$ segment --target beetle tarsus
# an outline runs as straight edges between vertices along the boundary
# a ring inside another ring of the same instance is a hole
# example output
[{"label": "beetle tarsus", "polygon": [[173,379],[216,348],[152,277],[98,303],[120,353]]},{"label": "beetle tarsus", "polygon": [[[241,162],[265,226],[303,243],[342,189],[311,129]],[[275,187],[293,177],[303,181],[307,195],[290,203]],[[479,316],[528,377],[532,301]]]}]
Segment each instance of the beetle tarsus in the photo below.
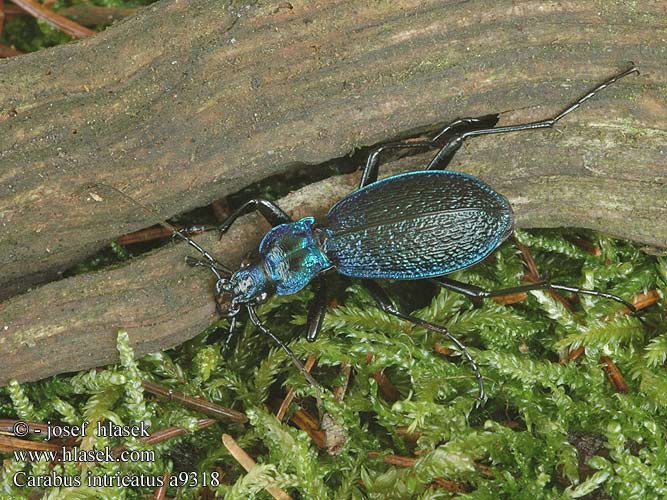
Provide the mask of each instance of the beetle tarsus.
[{"label": "beetle tarsus", "polygon": [[237,323],[237,316],[234,316],[229,319],[229,326],[228,331],[222,346],[221,347],[220,351],[223,356],[230,353],[233,346],[233,342],[235,338],[235,335]]},{"label": "beetle tarsus", "polygon": [[314,297],[308,309],[307,320],[307,329],[306,340],[309,342],[314,342],[320,332],[328,304],[328,286],[326,276],[318,276],[315,280],[315,292]]}]

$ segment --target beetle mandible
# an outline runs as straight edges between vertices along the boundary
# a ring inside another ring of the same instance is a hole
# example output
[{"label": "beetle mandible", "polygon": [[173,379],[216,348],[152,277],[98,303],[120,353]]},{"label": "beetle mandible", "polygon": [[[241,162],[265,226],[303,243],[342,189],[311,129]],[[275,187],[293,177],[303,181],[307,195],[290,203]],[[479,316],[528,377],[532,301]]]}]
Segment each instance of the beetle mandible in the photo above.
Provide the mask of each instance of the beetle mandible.
[{"label": "beetle mandible", "polygon": [[[200,252],[204,259],[187,259],[190,265],[208,267],[216,276],[214,293],[219,314],[231,321],[225,346],[229,346],[239,313],[245,308],[252,323],[281,346],[316,389],[316,383],[289,349],[263,325],[254,308],[272,295],[287,295],[296,293],[313,281],[316,295],[309,308],[306,339],[313,342],[319,333],[327,306],[327,270],[333,269],[345,276],[359,278],[379,307],[387,313],[448,337],[466,357],[477,379],[480,401],[485,398],[482,376],[474,360],[463,344],[444,327],[405,313],[396,308],[376,279],[416,280],[427,279],[439,286],[470,297],[485,298],[540,289],[552,289],[613,299],[635,312],[633,305],[613,294],[552,283],[547,281],[498,290],[487,290],[444,277],[449,273],[468,267],[484,259],[512,234],[514,226],[513,212],[507,200],[478,178],[444,169],[465,140],[478,136],[553,127],[561,119],[608,86],[639,69],[634,65],[599,85],[552,118],[521,124],[497,127],[498,114],[455,120],[430,139],[404,141],[380,146],[369,155],[357,190],[339,201],[329,210],[326,222],[318,223],[310,216],[294,222],[279,206],[265,199],[252,199],[241,206],[217,228],[222,236],[240,216],[256,209],[273,227],[259,243],[259,259],[234,271],[220,262],[182,232],[174,229],[175,234]],[[438,148],[437,153],[424,170],[410,172],[378,180],[379,155],[387,149]]]}]

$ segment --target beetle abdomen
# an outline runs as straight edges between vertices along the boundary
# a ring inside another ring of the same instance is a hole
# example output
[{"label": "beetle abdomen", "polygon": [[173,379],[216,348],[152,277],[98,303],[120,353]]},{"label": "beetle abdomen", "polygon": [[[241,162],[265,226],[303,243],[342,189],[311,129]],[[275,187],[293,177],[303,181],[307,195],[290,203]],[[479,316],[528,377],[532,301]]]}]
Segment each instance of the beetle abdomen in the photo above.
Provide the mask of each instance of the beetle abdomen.
[{"label": "beetle abdomen", "polygon": [[469,266],[485,258],[512,233],[514,216],[507,200],[479,179],[465,174],[448,171],[419,171],[394,176],[372,184],[340,200],[328,213],[327,239],[324,244],[324,252],[341,274],[354,277],[405,279],[418,279],[446,274]]}]

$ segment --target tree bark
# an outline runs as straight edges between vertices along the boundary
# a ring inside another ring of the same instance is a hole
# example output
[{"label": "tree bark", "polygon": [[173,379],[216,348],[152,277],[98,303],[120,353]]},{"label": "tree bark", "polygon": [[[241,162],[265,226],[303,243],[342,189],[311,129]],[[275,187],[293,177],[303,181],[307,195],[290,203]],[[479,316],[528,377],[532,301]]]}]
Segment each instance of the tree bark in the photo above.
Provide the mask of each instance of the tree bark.
[{"label": "tree bark", "polygon": [[[157,3],[92,38],[39,53],[0,61],[0,291],[5,298],[50,279],[120,235],[154,223],[158,219],[107,195],[100,203],[80,188],[93,181],[114,185],[141,202],[156,205],[163,218],[203,205],[260,179],[303,165],[317,165],[362,147],[431,130],[456,117],[502,112],[502,125],[547,117],[634,60],[643,74],[624,79],[562,121],[559,132],[530,132],[474,139],[460,152],[452,166],[487,180],[511,200],[521,227],[570,225],[591,228],[661,247],[667,247],[666,4],[662,2],[499,2],[398,1],[394,2],[295,2],[258,6],[209,0],[175,1]],[[193,336],[213,319],[209,280],[181,264],[186,250],[179,245],[115,269],[55,282],[0,305],[0,359],[11,361],[0,369],[0,384],[10,378],[31,380],[62,371],[99,365],[115,360],[115,330],[128,327],[139,353],[162,349]],[[220,245],[210,245],[233,263],[261,234],[248,222]],[[311,210],[319,214],[353,186],[332,190],[339,179],[313,186]]]}]

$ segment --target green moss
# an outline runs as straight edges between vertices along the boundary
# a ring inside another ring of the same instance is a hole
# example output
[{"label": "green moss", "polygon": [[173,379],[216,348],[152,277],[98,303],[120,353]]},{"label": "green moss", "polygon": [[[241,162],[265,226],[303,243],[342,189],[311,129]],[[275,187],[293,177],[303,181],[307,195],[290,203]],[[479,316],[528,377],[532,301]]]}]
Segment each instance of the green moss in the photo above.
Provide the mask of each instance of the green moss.
[{"label": "green moss", "polygon": [[[653,288],[662,294],[659,303],[641,312],[644,322],[622,313],[620,304],[595,297],[582,297],[572,312],[548,294],[533,291],[526,300],[507,306],[490,300],[477,307],[457,294],[420,288],[419,297],[401,281],[384,286],[418,316],[447,326],[467,344],[483,373],[489,400],[476,408],[476,382],[468,365],[455,350],[449,357],[434,352],[434,343],[451,346],[445,339],[384,314],[376,308],[362,287],[340,283],[339,306],[329,311],[321,337],[312,345],[304,341],[303,328],[310,292],[273,299],[258,311],[273,331],[286,341],[302,360],[313,353],[319,360],[312,374],[324,386],[325,406],[349,438],[336,458],[317,448],[305,432],[272,416],[288,383],[298,395],[290,410],[313,408],[313,390],[289,361],[249,324],[242,327],[241,340],[226,360],[218,354],[214,327],[174,350],[134,360],[129,344],[133,331],[118,335],[122,365],[26,384],[16,384],[0,389],[1,417],[80,424],[84,420],[130,424],[149,420],[156,431],[176,424],[192,430],[186,435],[155,446],[156,459],[148,462],[87,464],[92,474],[159,475],[164,473],[224,471],[225,484],[213,488],[226,498],[268,498],[265,486],[282,486],[296,499],[386,499],[449,498],[453,494],[438,486],[444,479],[462,489],[457,498],[476,499],[662,498],[667,495],[665,440],[667,433],[667,357],[664,298],[667,287],[667,259],[644,255],[636,245],[587,232],[576,232],[601,248],[601,256],[591,255],[570,242],[573,231],[520,231],[541,272],[569,285],[593,287],[629,298]],[[192,431],[196,419],[206,417],[175,402],[147,398],[138,385],[145,378],[247,413],[251,421],[245,426],[221,422],[203,431]],[[492,289],[520,284],[524,267],[516,245],[507,242],[490,260],[454,275],[458,279]],[[145,498],[153,488],[49,489],[50,498]],[[18,460],[6,453],[0,489],[10,498],[25,498],[34,489],[14,487],[10,479],[18,470],[37,475],[45,464]],[[247,475],[221,445],[221,433],[231,434],[261,465]],[[615,362],[630,388],[627,394],[615,393],[599,360],[604,354]],[[95,449],[122,444],[145,447],[133,439],[88,437],[86,443]],[[388,402],[372,375],[382,370],[397,390],[398,400]],[[353,376],[344,398],[338,403],[330,392],[343,381],[342,364],[350,364]],[[411,467],[388,465],[381,457],[394,454],[416,458]],[[575,346],[585,345],[587,354],[575,362],[559,362]],[[181,491],[184,498],[199,498],[202,486]]]}]

